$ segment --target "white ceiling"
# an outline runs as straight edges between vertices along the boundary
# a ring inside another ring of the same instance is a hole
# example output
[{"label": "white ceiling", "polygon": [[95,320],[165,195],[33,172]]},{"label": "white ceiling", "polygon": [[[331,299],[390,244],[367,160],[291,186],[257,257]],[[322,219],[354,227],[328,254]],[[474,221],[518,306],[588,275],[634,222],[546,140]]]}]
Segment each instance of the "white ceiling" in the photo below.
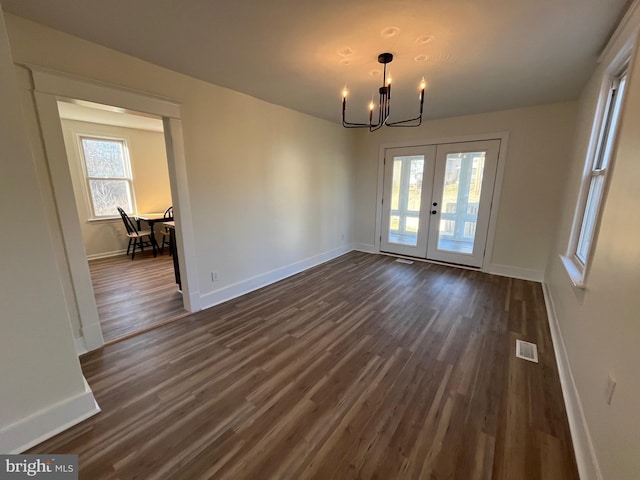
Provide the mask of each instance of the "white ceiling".
[{"label": "white ceiling", "polygon": [[390,67],[394,89],[391,121],[418,113],[418,84],[423,75],[429,84],[425,102],[425,117],[437,118],[575,99],[596,64],[597,58],[625,9],[627,0],[186,0],[1,0],[4,10],[168,68],[297,110],[339,123],[341,113],[340,93],[346,83],[350,90],[348,113],[351,121],[366,121],[367,103],[382,82],[376,55],[387,50],[396,56]]}]

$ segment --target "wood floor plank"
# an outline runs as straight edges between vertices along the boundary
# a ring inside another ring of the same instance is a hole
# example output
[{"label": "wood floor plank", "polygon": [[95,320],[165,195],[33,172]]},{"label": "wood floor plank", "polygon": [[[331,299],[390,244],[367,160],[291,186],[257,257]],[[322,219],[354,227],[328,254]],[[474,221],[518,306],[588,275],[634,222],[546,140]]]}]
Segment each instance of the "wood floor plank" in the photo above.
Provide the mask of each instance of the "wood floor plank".
[{"label": "wood floor plank", "polygon": [[[540,284],[428,263],[401,264],[388,257],[354,252],[239,298],[82,356],[82,368],[103,412],[34,448],[31,453],[74,453],[80,456],[80,478],[87,479],[461,479],[578,480],[577,471]],[[516,337],[538,344],[540,363],[534,364],[514,357]],[[139,306],[130,306],[131,316],[136,317]]]},{"label": "wood floor plank", "polygon": [[101,326],[105,342],[113,341],[162,324],[185,315],[182,297],[175,282],[172,258],[167,254],[154,257],[150,251],[137,253],[134,260],[124,255],[88,261]]}]

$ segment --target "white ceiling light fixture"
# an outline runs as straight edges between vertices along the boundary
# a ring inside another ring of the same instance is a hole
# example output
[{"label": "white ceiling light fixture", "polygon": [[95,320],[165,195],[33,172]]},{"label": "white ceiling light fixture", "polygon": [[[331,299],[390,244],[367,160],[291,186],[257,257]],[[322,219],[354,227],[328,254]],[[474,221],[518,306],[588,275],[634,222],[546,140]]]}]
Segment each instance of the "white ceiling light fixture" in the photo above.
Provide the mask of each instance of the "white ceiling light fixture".
[{"label": "white ceiling light fixture", "polygon": [[373,124],[373,113],[375,105],[372,99],[369,105],[369,123],[354,123],[346,121],[346,108],[348,91],[345,85],[342,94],[342,125],[346,128],[368,128],[370,132],[376,131],[383,126],[396,127],[417,127],[421,125],[423,113],[424,97],[424,93],[427,85],[423,77],[419,86],[420,93],[419,98],[419,115],[413,118],[389,123],[391,90],[391,77],[387,77],[387,66],[393,59],[393,54],[388,53],[381,53],[378,57],[378,62],[384,65],[383,78],[383,84],[379,89],[378,120]]}]

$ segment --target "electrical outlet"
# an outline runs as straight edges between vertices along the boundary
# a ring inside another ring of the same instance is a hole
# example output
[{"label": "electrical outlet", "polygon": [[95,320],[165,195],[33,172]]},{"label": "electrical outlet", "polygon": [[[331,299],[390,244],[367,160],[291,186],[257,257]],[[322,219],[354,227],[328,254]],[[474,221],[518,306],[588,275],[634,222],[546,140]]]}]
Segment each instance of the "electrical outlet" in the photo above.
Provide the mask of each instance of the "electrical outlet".
[{"label": "electrical outlet", "polygon": [[216,271],[212,271],[211,274],[211,279],[212,283],[216,282],[218,279],[218,273]]},{"label": "electrical outlet", "polygon": [[607,405],[611,405],[613,397],[617,382],[616,381],[610,373],[608,376],[606,389],[605,392],[605,398]]}]

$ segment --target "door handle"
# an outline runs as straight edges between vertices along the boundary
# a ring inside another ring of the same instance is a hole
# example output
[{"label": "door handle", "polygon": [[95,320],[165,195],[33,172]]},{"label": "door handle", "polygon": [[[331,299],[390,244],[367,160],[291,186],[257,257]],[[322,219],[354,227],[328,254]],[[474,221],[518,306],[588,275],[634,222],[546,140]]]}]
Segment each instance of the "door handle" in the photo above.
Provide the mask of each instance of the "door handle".
[{"label": "door handle", "polygon": [[438,212],[436,210],[432,210],[431,213],[431,214],[435,214]]}]

